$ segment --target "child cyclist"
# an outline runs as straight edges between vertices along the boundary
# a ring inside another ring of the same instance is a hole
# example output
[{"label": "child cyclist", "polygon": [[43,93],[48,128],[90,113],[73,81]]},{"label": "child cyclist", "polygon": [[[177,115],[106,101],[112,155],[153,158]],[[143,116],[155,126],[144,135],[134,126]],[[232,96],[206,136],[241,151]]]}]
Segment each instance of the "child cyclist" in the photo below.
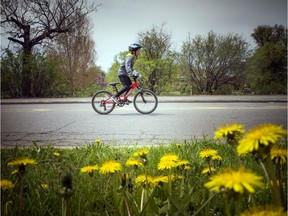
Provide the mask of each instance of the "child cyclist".
[{"label": "child cyclist", "polygon": [[[134,64],[137,58],[140,54],[141,49],[142,47],[141,45],[137,43],[132,43],[128,48],[130,52],[131,53],[128,53],[125,59],[120,65],[119,69],[118,70],[118,76],[123,86],[123,87],[119,92],[112,96],[112,100],[117,104],[119,104],[118,97],[125,92],[126,92],[125,95],[127,94],[131,87],[130,87],[132,83],[130,78],[129,76],[133,77],[134,78],[139,78],[142,76],[137,71],[133,69]],[[126,103],[127,102],[131,103],[132,102],[127,99]]]}]

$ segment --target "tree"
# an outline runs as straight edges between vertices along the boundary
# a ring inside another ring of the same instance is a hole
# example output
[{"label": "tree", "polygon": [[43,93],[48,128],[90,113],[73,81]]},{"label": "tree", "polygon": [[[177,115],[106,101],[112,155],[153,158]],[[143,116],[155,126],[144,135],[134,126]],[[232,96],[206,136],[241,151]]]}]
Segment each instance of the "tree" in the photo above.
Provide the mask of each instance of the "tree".
[{"label": "tree", "polygon": [[9,35],[8,39],[13,42],[20,45],[23,51],[21,81],[22,79],[22,92],[23,96],[33,96],[33,93],[31,89],[32,81],[30,67],[27,67],[31,57],[33,47],[38,44],[40,44],[47,39],[52,39],[63,33],[71,32],[75,28],[75,24],[83,17],[85,17],[90,13],[96,10],[99,5],[93,4],[89,5],[87,0],[49,0],[51,1],[43,0],[1,0],[1,25],[3,28],[5,34]]},{"label": "tree", "polygon": [[251,35],[252,37],[255,41],[258,46],[259,47],[264,46],[265,43],[269,42],[276,43],[280,43],[286,46],[287,46],[287,29],[282,25],[275,25],[274,27],[267,25],[261,25],[256,28],[255,28],[253,33]]},{"label": "tree", "polygon": [[193,39],[189,36],[187,40],[183,42],[180,60],[181,64],[181,71],[191,85],[196,87],[198,93],[207,93],[211,94],[224,85],[232,85],[237,86],[239,80],[243,73],[245,61],[249,54],[248,45],[242,38],[236,34],[229,34],[225,36],[217,35],[213,31],[209,32],[207,37],[197,36]]},{"label": "tree", "polygon": [[[78,21],[75,25],[75,30],[68,33],[60,35],[53,41],[49,45],[45,47],[48,50],[49,54],[59,66],[59,70],[65,79],[68,86],[69,95],[73,95],[77,89],[87,88],[89,86],[96,83],[100,75],[96,69],[95,64],[95,57],[96,53],[94,50],[94,41],[92,40],[90,35],[91,27],[90,23],[88,19],[84,17],[78,19]],[[80,13],[79,15],[81,17]]]},{"label": "tree", "polygon": [[[35,96],[40,97],[47,96],[51,96],[55,94],[55,90],[61,79],[56,71],[55,66],[49,58],[44,54],[31,54],[30,62],[26,62],[30,68],[31,72],[32,82],[31,88]],[[23,53],[20,49],[17,53],[12,53],[8,48],[1,59],[1,89],[2,97],[21,97],[22,95],[21,80],[18,78],[21,77],[22,69],[22,57]]]},{"label": "tree", "polygon": [[157,93],[160,94],[167,85],[171,84],[174,78],[175,72],[175,56],[173,56],[173,52],[170,51],[171,44],[171,35],[164,31],[164,24],[160,27],[155,26],[150,30],[145,32],[139,33],[139,42],[144,48],[138,63],[137,62],[137,66],[145,76],[147,78],[147,82],[145,84],[148,88]]},{"label": "tree", "polygon": [[246,74],[248,85],[252,90],[258,94],[271,94],[275,93],[279,94],[283,94],[287,93],[287,30],[282,26],[275,25],[274,27],[268,26],[258,26],[251,35],[254,39],[258,46],[249,60],[247,61]]}]

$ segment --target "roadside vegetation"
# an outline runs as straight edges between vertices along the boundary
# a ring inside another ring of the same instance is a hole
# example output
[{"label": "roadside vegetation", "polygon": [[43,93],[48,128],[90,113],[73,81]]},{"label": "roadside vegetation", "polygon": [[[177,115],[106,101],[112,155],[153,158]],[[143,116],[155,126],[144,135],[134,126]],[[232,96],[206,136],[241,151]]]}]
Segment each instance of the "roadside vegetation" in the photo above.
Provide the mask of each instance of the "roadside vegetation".
[{"label": "roadside vegetation", "polygon": [[258,125],[246,132],[244,125],[233,124],[221,127],[216,131],[214,139],[203,138],[199,140],[190,140],[180,143],[172,143],[168,145],[146,146],[129,145],[125,146],[110,146],[97,138],[94,143],[72,149],[66,148],[54,148],[53,144],[45,146],[38,146],[36,142],[31,148],[1,148],[1,215],[116,215],[272,215],[283,216],[287,214],[287,131],[280,126],[271,124]]},{"label": "roadside vegetation", "polygon": [[[18,5],[6,0],[1,3],[1,26],[10,43],[8,47],[1,54],[1,98],[28,97],[91,97],[96,91],[107,87],[107,83],[118,80],[117,73],[119,63],[126,54],[125,50],[120,53],[115,53],[114,61],[108,71],[104,71],[95,64],[97,50],[96,44],[101,42],[92,40],[91,35],[92,25],[88,15],[102,9],[98,5],[86,0],[69,2],[65,1],[26,1]],[[206,35],[197,35],[193,37],[188,33],[179,50],[173,50],[173,37],[165,28],[165,23],[159,26],[155,25],[150,29],[139,32],[137,42],[142,44],[144,48],[141,55],[134,67],[143,75],[142,83],[145,87],[150,89],[159,95],[232,94],[287,94],[287,30],[284,26],[275,24],[274,26],[264,25],[256,26],[251,35],[255,43],[250,45],[244,37],[236,33],[222,34],[217,34],[212,30]]]}]

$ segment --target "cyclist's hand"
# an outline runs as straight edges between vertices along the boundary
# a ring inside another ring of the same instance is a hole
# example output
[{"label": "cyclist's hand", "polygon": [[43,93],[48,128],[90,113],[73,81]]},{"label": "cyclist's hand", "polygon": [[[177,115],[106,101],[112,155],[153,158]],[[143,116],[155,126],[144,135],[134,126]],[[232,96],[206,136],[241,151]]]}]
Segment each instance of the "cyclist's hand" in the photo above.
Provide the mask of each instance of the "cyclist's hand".
[{"label": "cyclist's hand", "polygon": [[142,77],[140,73],[138,73],[135,69],[134,71],[133,69],[132,76],[135,80]]}]

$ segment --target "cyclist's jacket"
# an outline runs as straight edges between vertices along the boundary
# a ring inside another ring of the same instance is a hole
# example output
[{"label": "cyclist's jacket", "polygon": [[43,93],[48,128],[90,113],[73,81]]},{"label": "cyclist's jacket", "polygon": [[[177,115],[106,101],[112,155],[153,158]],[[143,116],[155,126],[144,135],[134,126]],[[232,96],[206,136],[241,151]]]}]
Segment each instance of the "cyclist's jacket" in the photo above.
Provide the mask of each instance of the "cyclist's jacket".
[{"label": "cyclist's jacket", "polygon": [[133,66],[135,62],[135,56],[133,54],[129,53],[129,55],[128,53],[125,59],[120,65],[118,72],[118,76],[132,76],[133,74]]}]

